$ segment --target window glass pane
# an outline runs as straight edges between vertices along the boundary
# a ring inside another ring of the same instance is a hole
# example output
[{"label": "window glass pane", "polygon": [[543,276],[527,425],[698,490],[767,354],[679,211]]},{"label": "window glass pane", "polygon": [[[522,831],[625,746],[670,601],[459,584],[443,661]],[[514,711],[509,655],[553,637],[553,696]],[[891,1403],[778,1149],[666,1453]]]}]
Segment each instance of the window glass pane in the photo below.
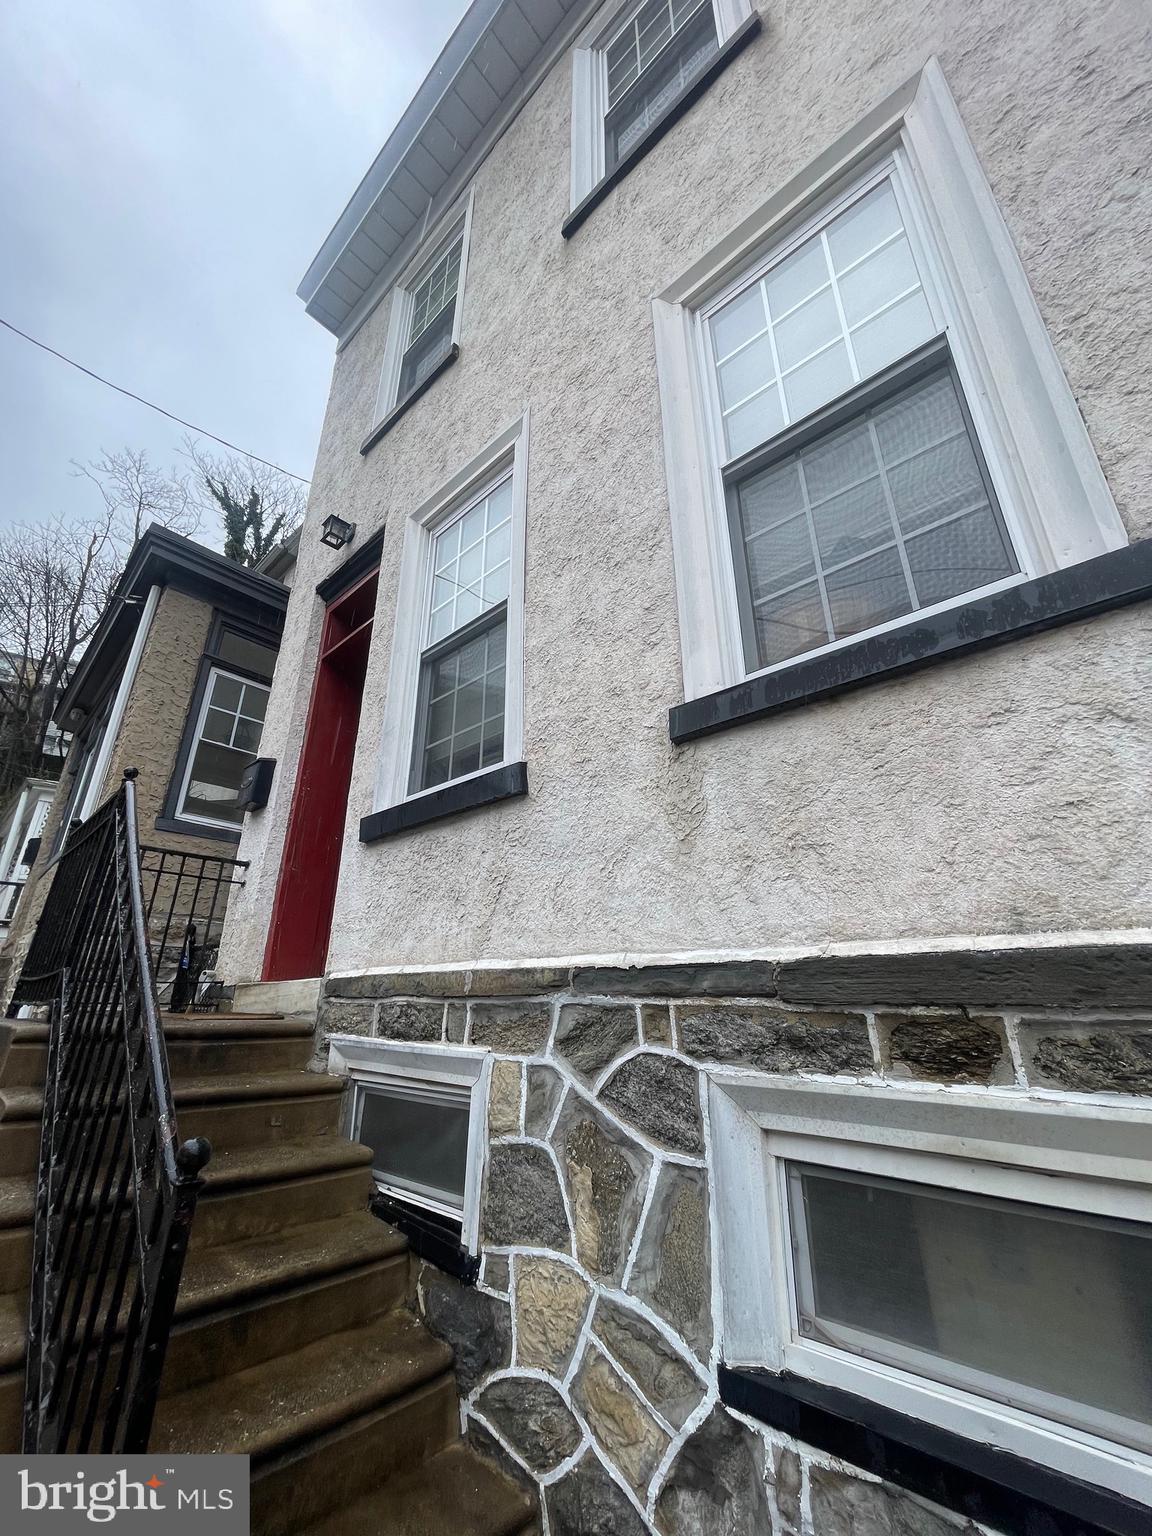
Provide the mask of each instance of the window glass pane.
[{"label": "window glass pane", "polygon": [[942,601],[959,593],[1000,580],[1013,569],[1000,523],[990,508],[986,508],[909,539],[907,543],[907,555],[920,604],[927,605]]},{"label": "window glass pane", "polygon": [[718,374],[722,406],[726,411],[731,409],[750,396],[775,377],[775,365],[773,359],[771,342],[766,334],[738,352],[719,367]]},{"label": "window glass pane", "polygon": [[228,629],[223,629],[214,653],[222,660],[269,679],[273,676],[277,654],[277,648]]},{"label": "window glass pane", "polygon": [[[941,369],[787,458],[743,480],[734,489],[733,534],[744,546],[735,566],[756,620],[747,639],[747,664],[753,671],[806,647],[784,649],[786,622],[821,645],[1008,577],[1018,570],[1004,526],[988,495],[950,371]],[[833,634],[829,636],[807,611],[801,618],[775,616],[786,589],[814,574],[824,585]]]},{"label": "window glass pane", "polygon": [[249,754],[254,757],[258,752],[262,731],[262,722],[241,717],[237,720],[232,743],[234,747]]},{"label": "window glass pane", "polygon": [[784,417],[777,386],[773,385],[725,417],[725,431],[730,458],[736,458],[778,432],[784,424]]},{"label": "window glass pane", "polygon": [[758,283],[738,296],[712,316],[710,323],[713,341],[713,349],[717,359],[721,360],[765,330],[767,324],[762,289]]},{"label": "window glass pane", "polygon": [[436,534],[433,552],[434,575],[427,643],[432,644],[507,598],[511,525],[511,477],[498,484],[462,516]]},{"label": "window glass pane", "polygon": [[922,292],[916,292],[900,301],[875,319],[867,322],[852,332],[852,345],[861,377],[868,377],[932,338],[934,327],[927,302]]},{"label": "window glass pane", "polygon": [[851,387],[853,378],[850,360],[844,342],[837,342],[834,346],[821,353],[784,378],[785,397],[790,420],[797,420]]},{"label": "window glass pane", "polygon": [[1053,1417],[1082,1422],[1082,1411],[1095,1409],[1133,1421],[1134,1440],[1148,1444],[1152,1406],[1152,1229],[923,1185],[792,1164],[788,1182],[797,1271],[800,1323],[803,1334],[941,1380],[1041,1407]]},{"label": "window glass pane", "polygon": [[609,110],[605,120],[605,165],[610,171],[681,93],[719,46],[712,6],[706,2],[687,14],[673,31],[671,10],[666,0],[650,0],[622,35],[607,48]]},{"label": "window glass pane", "polygon": [[454,304],[457,289],[461,244],[458,239],[444,254],[412,291],[412,315],[409,336],[409,346],[416,342],[425,330],[441,313],[446,307]]},{"label": "window glass pane", "polygon": [[423,662],[420,695],[424,714],[418,734],[410,785],[411,792],[427,789],[474,771],[482,765],[503,760],[503,727],[507,625],[503,617],[481,633],[461,643],[456,649]]},{"label": "window glass pane", "polygon": [[244,684],[239,680],[221,673],[214,673],[211,691],[211,704],[218,709],[234,711],[239,707]]},{"label": "window glass pane", "polygon": [[901,237],[868,257],[840,279],[839,289],[846,319],[850,327],[857,325],[910,289],[918,288],[918,275],[907,239]]},{"label": "window glass pane", "polygon": [[237,804],[241,777],[253,754],[202,740],[194,752],[190,775],[180,814],[238,825],[243,821],[243,813]]},{"label": "window glass pane", "polygon": [[754,622],[762,659],[759,665],[768,665],[827,643],[829,638],[819,591],[814,582],[781,596],[767,599],[754,609]]},{"label": "window glass pane", "polygon": [[834,631],[838,637],[850,635],[910,612],[913,605],[897,549],[889,549],[827,574],[826,586]]},{"label": "window glass pane", "polygon": [[776,325],[775,340],[780,368],[785,371],[795,367],[840,337],[842,329],[834,295],[830,288],[825,288],[794,310]]},{"label": "window glass pane", "polygon": [[886,181],[857,200],[828,226],[828,245],[836,271],[842,273],[895,234],[903,230],[903,223],[891,184]]},{"label": "window glass pane", "polygon": [[[709,317],[728,455],[735,458],[922,345],[936,330],[910,244],[904,232],[894,191],[887,180],[848,208]],[[773,410],[750,411],[734,420],[740,402],[757,387],[779,382],[784,392]]]},{"label": "window glass pane", "polygon": [[812,296],[829,282],[827,263],[820,239],[816,237],[807,241],[792,255],[771,269],[763,282],[773,320],[778,323],[787,313]]},{"label": "window glass pane", "polygon": [[467,1169],[470,1106],[467,1098],[452,1100],[451,1093],[422,1095],[381,1087],[361,1088],[362,1102],[358,1140],[373,1150],[373,1172],[377,1180],[399,1192],[422,1196],[462,1210]]},{"label": "window glass pane", "polygon": [[234,713],[211,708],[206,711],[205,721],[201,733],[202,739],[230,745],[235,719]]}]

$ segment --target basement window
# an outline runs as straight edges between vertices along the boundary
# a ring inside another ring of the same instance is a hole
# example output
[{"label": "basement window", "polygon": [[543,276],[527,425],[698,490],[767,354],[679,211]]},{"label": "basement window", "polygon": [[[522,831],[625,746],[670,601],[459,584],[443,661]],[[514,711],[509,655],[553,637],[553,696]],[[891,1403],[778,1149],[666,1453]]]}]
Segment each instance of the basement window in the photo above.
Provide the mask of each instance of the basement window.
[{"label": "basement window", "polygon": [[348,1137],[372,1149],[372,1170],[378,1192],[375,1207],[380,1215],[406,1232],[421,1255],[466,1278],[474,1278],[479,1249],[479,1212],[486,1134],[489,1052],[468,1048],[402,1044],[333,1034],[330,1038],[329,1071],[348,1075],[352,1090],[345,1123]]},{"label": "basement window", "polygon": [[[759,1082],[716,1074],[711,1089],[722,1237],[725,1361],[738,1373],[749,1368],[770,1401],[831,1402],[879,1434],[906,1424],[911,1444],[930,1425],[965,1463],[967,1444],[996,1447],[1018,1469],[1026,1462],[1129,1500],[1152,1501],[1152,1111],[993,1094],[793,1081]],[[750,1229],[748,1211],[765,1213]]]}]

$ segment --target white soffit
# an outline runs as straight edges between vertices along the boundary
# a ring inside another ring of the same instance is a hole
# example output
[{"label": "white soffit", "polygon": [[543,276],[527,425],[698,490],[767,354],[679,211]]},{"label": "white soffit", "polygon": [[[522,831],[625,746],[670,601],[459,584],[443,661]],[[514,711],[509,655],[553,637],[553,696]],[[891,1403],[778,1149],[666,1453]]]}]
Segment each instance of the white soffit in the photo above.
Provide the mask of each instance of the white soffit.
[{"label": "white soffit", "polygon": [[588,9],[587,0],[474,0],[308,269],[297,291],[310,315],[339,337],[389,265],[401,254],[463,162],[481,150],[495,122],[520,100],[536,77],[538,66],[571,14]]}]

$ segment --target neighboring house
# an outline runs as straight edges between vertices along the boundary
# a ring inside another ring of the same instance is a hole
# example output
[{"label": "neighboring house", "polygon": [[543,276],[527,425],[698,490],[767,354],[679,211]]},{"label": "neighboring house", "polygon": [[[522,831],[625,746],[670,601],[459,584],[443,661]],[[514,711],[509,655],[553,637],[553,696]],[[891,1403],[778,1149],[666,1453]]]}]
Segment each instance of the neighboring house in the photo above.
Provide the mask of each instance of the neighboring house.
[{"label": "neighboring house", "polygon": [[[154,524],[136,543],[92,640],[75,667],[57,706],[57,722],[73,733],[72,746],[41,831],[40,849],[0,963],[5,971],[5,992],[18,971],[48,890],[52,866],[73,823],[84,822],[115,788],[127,767],[138,770],[139,835],[157,869],[162,852],[196,861],[234,858],[244,814],[238,800],[241,773],[258,753],[288,592],[286,586]],[[212,917],[216,929],[223,917],[223,905]]]},{"label": "neighboring house", "polygon": [[334,380],[261,751],[279,764],[268,805],[247,820],[239,851],[251,868],[230,909],[218,966],[244,1005],[318,1006],[334,1069],[352,1075],[348,1130],[372,1146],[381,1207],[425,1254],[416,1292],[430,1325],[455,1341],[469,1431],[539,1490],[553,1536],[948,1532],[959,1515],[1004,1533],[1137,1533],[1152,1502],[1152,818],[1151,291],[1134,257],[1149,227],[1148,37],[1138,6],[965,6],[476,0],[313,262],[299,292],[338,343]]},{"label": "neighboring house", "polygon": [[7,938],[32,865],[38,853],[42,834],[57,788],[57,780],[27,779],[12,794],[0,821],[0,946]]}]

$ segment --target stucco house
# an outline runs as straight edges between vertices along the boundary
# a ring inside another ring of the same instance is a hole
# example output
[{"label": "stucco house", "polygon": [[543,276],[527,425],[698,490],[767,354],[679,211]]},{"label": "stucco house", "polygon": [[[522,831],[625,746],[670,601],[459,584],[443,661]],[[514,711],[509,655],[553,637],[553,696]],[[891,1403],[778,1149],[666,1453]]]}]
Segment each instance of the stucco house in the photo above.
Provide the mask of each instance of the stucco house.
[{"label": "stucco house", "polygon": [[[208,872],[214,860],[227,859],[230,867],[217,891],[206,883],[196,894],[199,949],[217,943],[229,892],[239,877],[234,861],[244,813],[238,799],[242,771],[257,754],[289,588],[284,581],[246,568],[191,540],[154,524],[137,541],[94,635],[57,702],[57,726],[73,735],[59,783],[36,788],[38,842],[31,868],[17,870],[23,890],[0,955],[5,997],[21,966],[52,881],[52,874],[71,825],[85,822],[115,789],[127,767],[137,769],[144,865],[158,891],[157,921],[176,873]],[[182,923],[168,933],[165,948],[178,951]],[[170,989],[171,969],[161,979]]]},{"label": "stucco house", "polygon": [[[319,1068],[346,1080],[345,1129],[371,1148],[378,1207],[418,1254],[412,1304],[453,1348],[468,1440],[527,1489],[550,1536],[735,1533],[823,1536],[1140,1532],[1152,1506],[1152,646],[1151,294],[1139,252],[1150,224],[1147,13],[1136,3],[785,5],[782,0],[475,0],[305,274],[300,297],[337,343],[332,389],[260,752],[277,762],[268,805],[247,816],[238,850],[250,871],[230,910],[218,965],[242,1005],[316,1017]],[[361,1514],[323,1529],[394,1529],[361,1464]]]}]

